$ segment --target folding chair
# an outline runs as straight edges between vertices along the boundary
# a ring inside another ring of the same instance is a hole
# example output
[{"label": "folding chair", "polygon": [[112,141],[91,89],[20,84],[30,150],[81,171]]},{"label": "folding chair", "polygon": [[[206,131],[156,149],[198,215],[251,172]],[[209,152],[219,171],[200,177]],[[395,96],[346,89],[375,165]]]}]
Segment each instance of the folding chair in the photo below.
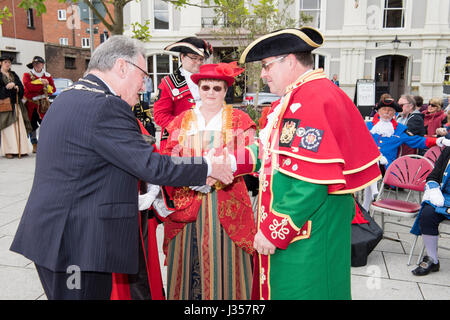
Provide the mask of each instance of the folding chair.
[{"label": "folding chair", "polygon": [[437,159],[440,155],[442,151],[442,149],[438,146],[433,146],[425,152],[424,157],[431,161],[433,164],[433,166]]},{"label": "folding chair", "polygon": [[[412,226],[396,222],[390,221],[385,222],[384,216],[394,216],[403,219],[415,219],[419,212],[421,207],[421,194],[425,190],[426,179],[428,175],[433,169],[433,165],[430,160],[418,155],[405,155],[392,162],[386,172],[378,195],[375,201],[371,203],[369,210],[372,217],[376,211],[381,214],[381,226],[384,232],[386,223],[398,225],[410,228]],[[384,187],[385,185],[403,189],[409,191],[405,200],[399,200],[396,193],[395,199],[389,197],[390,193]],[[415,202],[410,200],[411,191],[415,191],[419,192],[418,198]],[[391,238],[384,236],[387,239],[400,242],[405,240]],[[413,246],[409,254],[408,265],[411,261]]]}]

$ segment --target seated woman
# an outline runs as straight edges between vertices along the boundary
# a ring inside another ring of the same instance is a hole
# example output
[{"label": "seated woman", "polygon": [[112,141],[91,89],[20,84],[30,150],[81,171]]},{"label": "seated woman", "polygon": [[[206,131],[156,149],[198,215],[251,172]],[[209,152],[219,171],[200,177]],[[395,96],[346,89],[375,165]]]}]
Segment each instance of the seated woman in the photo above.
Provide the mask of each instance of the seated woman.
[{"label": "seated woman", "polygon": [[435,98],[430,99],[426,112],[425,110],[423,113],[425,117],[424,120],[424,125],[426,128],[428,136],[436,136],[436,130],[442,126],[442,122],[445,120],[447,115],[445,113],[442,109],[443,104],[442,99]]},{"label": "seated woman", "polygon": [[410,232],[417,235],[422,235],[427,254],[417,268],[411,271],[414,275],[419,276],[427,275],[431,272],[435,272],[439,271],[439,261],[437,255],[439,232],[438,228],[440,223],[446,219],[450,219],[450,214],[446,213],[450,206],[450,189],[449,176],[450,168],[449,164],[450,156],[450,147],[446,147],[442,152],[436,162],[433,170],[428,176],[425,190],[423,198],[422,208]]},{"label": "seated woman", "polygon": [[[252,280],[252,271],[251,262],[253,251],[253,242],[256,229],[254,216],[250,199],[243,178],[238,176],[231,185],[223,185],[217,181],[214,186],[167,188],[175,206],[175,212],[169,215],[164,222],[165,239],[164,244],[167,266],[167,299],[250,299]],[[227,63],[201,65],[199,73],[190,76],[194,83],[198,84],[201,103],[177,116],[167,128],[169,135],[164,153],[176,156],[200,156],[216,150],[216,154],[223,154],[224,146],[231,153],[240,147],[252,143],[256,130],[256,125],[246,113],[223,103],[227,88],[233,84],[235,76],[244,71],[233,63]]]}]

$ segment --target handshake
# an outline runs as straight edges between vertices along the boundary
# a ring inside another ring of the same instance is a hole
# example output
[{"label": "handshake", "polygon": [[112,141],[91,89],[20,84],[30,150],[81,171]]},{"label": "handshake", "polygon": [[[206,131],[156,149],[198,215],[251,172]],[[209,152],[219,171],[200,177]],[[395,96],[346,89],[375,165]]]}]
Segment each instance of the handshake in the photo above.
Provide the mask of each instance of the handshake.
[{"label": "handshake", "polygon": [[237,168],[235,157],[229,154],[227,148],[224,148],[221,154],[217,155],[215,149],[210,150],[204,158],[208,164],[208,175],[205,186],[197,187],[191,187],[192,190],[201,191],[194,188],[202,188],[207,186],[212,187],[219,179],[223,184],[227,185],[233,182],[234,178],[233,174]]},{"label": "handshake", "polygon": [[[208,176],[205,185],[199,186],[189,186],[192,190],[203,193],[209,193],[212,187],[217,181],[221,181],[223,184],[227,185],[233,182],[234,178],[233,173],[237,168],[235,157],[229,154],[227,148],[224,148],[221,154],[216,155],[216,150],[212,149],[204,158],[208,165]],[[166,217],[173,212],[165,207],[163,198],[160,190],[160,186],[156,185],[148,184],[148,192],[144,194],[139,195],[139,199],[138,203],[140,211],[145,210],[153,206],[161,217]]]}]

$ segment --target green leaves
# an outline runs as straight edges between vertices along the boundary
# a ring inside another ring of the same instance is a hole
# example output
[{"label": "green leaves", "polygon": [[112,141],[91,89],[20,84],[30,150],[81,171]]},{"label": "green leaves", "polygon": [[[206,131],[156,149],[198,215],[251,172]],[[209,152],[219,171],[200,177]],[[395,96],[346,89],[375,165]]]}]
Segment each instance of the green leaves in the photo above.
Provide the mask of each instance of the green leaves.
[{"label": "green leaves", "polygon": [[9,8],[5,6],[3,9],[0,9],[0,23],[1,25],[4,19],[9,20],[10,17],[12,17],[12,13],[10,12]]},{"label": "green leaves", "polygon": [[131,37],[137,39],[144,42],[149,42],[151,38],[150,31],[150,21],[146,19],[145,24],[141,24],[137,22],[131,24],[133,36]]}]

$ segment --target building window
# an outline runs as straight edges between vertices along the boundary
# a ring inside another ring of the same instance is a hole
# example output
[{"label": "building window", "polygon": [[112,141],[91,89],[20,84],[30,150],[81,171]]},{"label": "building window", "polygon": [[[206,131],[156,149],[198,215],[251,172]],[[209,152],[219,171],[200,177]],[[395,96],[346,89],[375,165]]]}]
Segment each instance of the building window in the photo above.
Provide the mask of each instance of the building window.
[{"label": "building window", "polygon": [[321,0],[299,0],[299,8],[301,21],[303,21],[303,25],[318,28],[320,28],[321,24],[320,25],[321,4]]},{"label": "building window", "polygon": [[66,10],[64,9],[59,9],[61,10],[57,10],[58,20],[63,21],[65,21],[67,19],[66,16]]},{"label": "building window", "polygon": [[82,41],[81,45],[82,47],[83,48],[90,48],[90,38],[83,38],[81,39]]},{"label": "building window", "polygon": [[318,54],[313,54],[314,58],[314,69],[318,69],[319,68],[325,69],[325,56]]},{"label": "building window", "polygon": [[385,3],[383,19],[383,28],[404,28],[405,20],[405,15],[404,0],[385,0]]},{"label": "building window", "polygon": [[59,44],[62,45],[67,46],[68,44],[68,38],[59,38]]},{"label": "building window", "polygon": [[33,8],[32,10],[31,8],[27,10],[27,27],[30,28],[34,28],[34,23]]},{"label": "building window", "polygon": [[168,30],[169,28],[169,4],[166,2],[162,0],[154,0],[154,29],[164,30]]},{"label": "building window", "polygon": [[18,61],[18,53],[13,51],[1,51],[0,49],[0,56],[7,56],[11,58],[12,60],[12,64],[21,64]]},{"label": "building window", "polygon": [[73,57],[66,56],[64,57],[65,59],[65,69],[76,69],[75,60],[77,60]]},{"label": "building window", "polygon": [[179,59],[177,56],[162,54],[158,54],[147,57],[147,61],[148,67],[148,71],[151,75],[154,86],[156,88],[158,87],[163,77],[174,72],[179,66]]}]

